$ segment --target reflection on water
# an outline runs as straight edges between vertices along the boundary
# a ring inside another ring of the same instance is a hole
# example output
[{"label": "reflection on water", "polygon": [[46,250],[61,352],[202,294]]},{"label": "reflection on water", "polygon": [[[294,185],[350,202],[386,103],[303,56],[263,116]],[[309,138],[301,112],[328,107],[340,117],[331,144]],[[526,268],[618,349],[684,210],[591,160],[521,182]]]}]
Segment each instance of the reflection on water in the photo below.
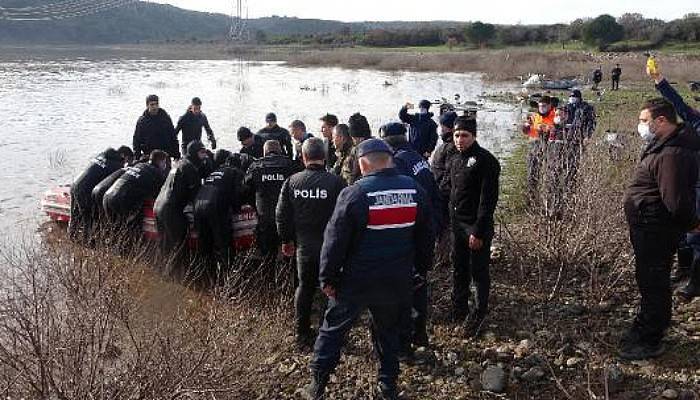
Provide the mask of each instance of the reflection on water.
[{"label": "reflection on water", "polygon": [[[264,124],[264,115],[271,110],[277,114],[281,125],[285,126],[294,119],[305,121],[311,132],[318,132],[322,115],[333,112],[344,122],[353,113],[358,111],[366,115],[375,133],[383,123],[397,119],[400,106],[407,101],[416,102],[423,98],[433,99],[461,94],[463,99],[473,99],[484,91],[502,89],[487,86],[474,74],[444,74],[403,72],[354,71],[331,68],[291,68],[278,63],[249,63],[233,61],[169,61],[123,60],[91,61],[83,59],[39,62],[0,62],[0,112],[4,128],[0,134],[0,232],[12,231],[18,225],[33,224],[41,220],[38,210],[39,199],[46,188],[68,182],[84,167],[89,157],[109,146],[130,145],[135,122],[144,109],[146,95],[153,93],[159,94],[161,105],[176,122],[194,96],[202,97],[203,106],[221,147],[235,150],[239,147],[235,133],[241,125],[257,130]],[[500,111],[480,113],[479,141],[500,156],[507,155],[513,145],[512,126],[518,117],[508,106],[486,103]]]}]

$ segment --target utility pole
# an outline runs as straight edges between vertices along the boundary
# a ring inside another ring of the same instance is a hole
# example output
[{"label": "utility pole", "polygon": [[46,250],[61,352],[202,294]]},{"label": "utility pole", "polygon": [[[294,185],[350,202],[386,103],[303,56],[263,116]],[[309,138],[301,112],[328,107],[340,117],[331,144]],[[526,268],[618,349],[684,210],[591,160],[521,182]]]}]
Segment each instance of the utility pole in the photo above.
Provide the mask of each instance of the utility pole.
[{"label": "utility pole", "polygon": [[229,32],[228,39],[233,42],[244,42],[250,40],[250,33],[247,25],[248,13],[247,0],[234,0],[232,6],[230,29]]}]

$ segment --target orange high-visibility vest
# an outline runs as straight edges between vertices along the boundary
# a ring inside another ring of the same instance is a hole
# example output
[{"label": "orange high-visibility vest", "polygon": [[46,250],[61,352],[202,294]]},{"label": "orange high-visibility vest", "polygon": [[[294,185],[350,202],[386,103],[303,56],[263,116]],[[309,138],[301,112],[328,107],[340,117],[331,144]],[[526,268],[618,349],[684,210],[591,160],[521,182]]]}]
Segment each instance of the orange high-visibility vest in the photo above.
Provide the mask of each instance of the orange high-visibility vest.
[{"label": "orange high-visibility vest", "polygon": [[552,107],[550,111],[547,115],[543,116],[538,112],[533,113],[530,117],[530,130],[528,134],[529,138],[534,139],[540,139],[541,131],[548,135],[550,130],[554,128],[555,124],[554,121],[556,110]]}]

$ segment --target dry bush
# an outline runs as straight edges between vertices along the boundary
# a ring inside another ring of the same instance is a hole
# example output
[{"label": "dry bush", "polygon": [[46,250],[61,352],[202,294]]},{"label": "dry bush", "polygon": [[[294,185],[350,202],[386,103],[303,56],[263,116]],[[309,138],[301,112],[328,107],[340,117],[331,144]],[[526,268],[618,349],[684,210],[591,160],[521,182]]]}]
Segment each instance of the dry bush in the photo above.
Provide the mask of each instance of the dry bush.
[{"label": "dry bush", "polygon": [[[276,343],[260,341],[259,337],[284,338],[286,326],[281,320],[286,314],[262,302],[252,305],[228,296],[237,290],[235,286],[222,287],[209,294],[193,291],[180,284],[163,281],[135,259],[114,256],[105,251],[95,251],[60,241],[56,243],[13,243],[0,246],[0,358],[0,394],[7,398],[74,399],[114,399],[249,398],[259,379],[258,367]],[[279,305],[282,295],[275,293],[272,297]],[[258,318],[263,312],[266,317],[262,322]]]},{"label": "dry bush", "polygon": [[[563,283],[573,276],[583,276],[584,289],[590,301],[600,302],[611,296],[614,288],[631,264],[630,249],[627,227],[622,207],[624,192],[635,161],[638,147],[634,144],[626,147],[620,152],[612,152],[609,144],[602,140],[587,144],[577,169],[571,169],[557,157],[552,155],[551,146],[543,158],[538,189],[525,207],[502,210],[511,217],[501,223],[501,244],[504,248],[504,255],[514,265],[520,265],[522,277],[536,273],[540,285],[550,293],[550,300],[559,292]],[[570,180],[566,178],[567,173],[575,173]]]}]

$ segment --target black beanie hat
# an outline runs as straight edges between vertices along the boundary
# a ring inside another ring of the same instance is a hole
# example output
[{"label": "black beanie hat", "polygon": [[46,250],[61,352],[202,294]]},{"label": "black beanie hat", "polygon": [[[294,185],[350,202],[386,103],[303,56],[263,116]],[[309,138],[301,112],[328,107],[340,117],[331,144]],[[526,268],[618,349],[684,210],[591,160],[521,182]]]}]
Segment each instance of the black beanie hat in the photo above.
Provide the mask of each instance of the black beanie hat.
[{"label": "black beanie hat", "polygon": [[350,134],[351,137],[362,138],[367,138],[371,137],[371,130],[368,122],[366,118],[359,113],[355,113],[350,117],[348,122]]},{"label": "black beanie hat", "polygon": [[382,137],[399,136],[405,136],[407,131],[405,125],[401,123],[397,122],[392,122],[385,125],[381,128]]},{"label": "black beanie hat", "polygon": [[463,117],[459,117],[455,123],[455,131],[459,131],[462,130],[470,132],[476,136],[477,130],[477,122],[475,119]]},{"label": "black beanie hat", "polygon": [[455,122],[458,117],[457,113],[453,111],[449,111],[444,113],[439,117],[439,120],[440,124],[449,128],[454,128],[454,126]]}]

